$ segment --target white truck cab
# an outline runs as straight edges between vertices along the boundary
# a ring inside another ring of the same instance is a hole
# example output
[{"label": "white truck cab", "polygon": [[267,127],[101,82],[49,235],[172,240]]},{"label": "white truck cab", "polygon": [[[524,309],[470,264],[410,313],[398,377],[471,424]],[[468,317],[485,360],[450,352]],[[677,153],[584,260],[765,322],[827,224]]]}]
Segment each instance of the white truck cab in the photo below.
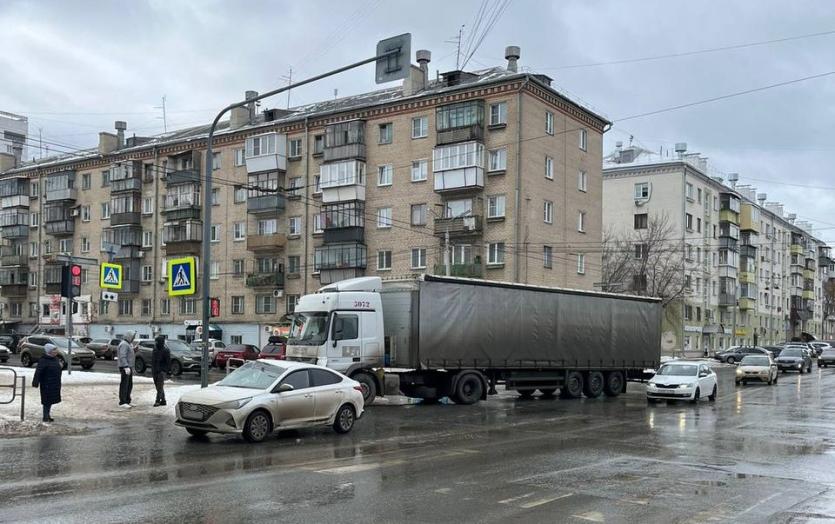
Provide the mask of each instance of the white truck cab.
[{"label": "white truck cab", "polygon": [[382,279],[378,277],[361,277],[342,281],[323,287],[316,293],[301,297],[295,309],[293,324],[286,348],[286,360],[302,361],[328,367],[355,379],[363,385],[365,397],[373,399],[380,387],[380,381],[375,372],[375,368],[382,368],[384,361],[384,340],[383,317],[380,293],[382,286]]}]

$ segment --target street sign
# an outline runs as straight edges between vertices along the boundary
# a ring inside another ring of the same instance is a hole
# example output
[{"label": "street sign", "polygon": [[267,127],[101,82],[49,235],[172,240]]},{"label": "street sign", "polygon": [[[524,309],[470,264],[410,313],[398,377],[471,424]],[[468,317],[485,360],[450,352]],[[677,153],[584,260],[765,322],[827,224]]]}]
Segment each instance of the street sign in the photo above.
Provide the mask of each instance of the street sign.
[{"label": "street sign", "polygon": [[102,291],[101,298],[102,301],[115,302],[119,301],[118,300],[118,294],[114,292],[104,291]]},{"label": "street sign", "polygon": [[103,289],[121,289],[122,285],[122,267],[120,264],[106,263],[102,263],[100,269],[100,287]]},{"label": "street sign", "polygon": [[169,260],[167,264],[168,274],[168,295],[172,296],[191,295],[196,293],[196,266],[195,257],[183,257]]},{"label": "street sign", "polygon": [[376,83],[379,84],[407,78],[410,71],[411,43],[411,33],[407,33],[379,41],[376,50],[376,56],[380,56],[393,51],[397,51],[397,53],[393,53],[376,61]]}]

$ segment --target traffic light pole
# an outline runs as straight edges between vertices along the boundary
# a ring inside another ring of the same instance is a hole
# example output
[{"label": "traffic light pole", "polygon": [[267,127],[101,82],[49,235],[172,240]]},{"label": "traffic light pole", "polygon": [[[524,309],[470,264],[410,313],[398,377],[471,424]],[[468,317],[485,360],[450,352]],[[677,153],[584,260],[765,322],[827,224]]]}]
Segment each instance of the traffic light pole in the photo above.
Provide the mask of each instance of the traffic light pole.
[{"label": "traffic light pole", "polygon": [[65,311],[66,322],[65,333],[68,344],[67,359],[67,371],[68,375],[71,375],[72,367],[72,335],[73,331],[72,320],[73,289],[72,280],[71,269],[73,266],[73,259],[71,253],[67,262],[66,273],[70,279],[66,301],[66,313]]}]

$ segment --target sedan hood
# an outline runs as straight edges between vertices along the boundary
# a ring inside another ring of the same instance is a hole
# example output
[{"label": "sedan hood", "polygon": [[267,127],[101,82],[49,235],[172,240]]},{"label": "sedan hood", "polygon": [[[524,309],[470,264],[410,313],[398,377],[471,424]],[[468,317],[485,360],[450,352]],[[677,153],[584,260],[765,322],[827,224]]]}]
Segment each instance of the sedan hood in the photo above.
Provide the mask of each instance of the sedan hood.
[{"label": "sedan hood", "polygon": [[757,372],[768,371],[770,368],[770,366],[756,365],[741,365],[737,368],[743,372],[750,371]]},{"label": "sedan hood", "polygon": [[666,385],[672,385],[689,384],[694,382],[698,379],[694,376],[683,376],[669,375],[659,376],[657,375],[648,382],[655,384]]},{"label": "sedan hood", "polygon": [[210,386],[206,388],[198,391],[187,392],[181,396],[180,401],[198,404],[209,405],[214,405],[222,403],[251,397],[261,394],[264,390],[244,388],[216,386]]}]

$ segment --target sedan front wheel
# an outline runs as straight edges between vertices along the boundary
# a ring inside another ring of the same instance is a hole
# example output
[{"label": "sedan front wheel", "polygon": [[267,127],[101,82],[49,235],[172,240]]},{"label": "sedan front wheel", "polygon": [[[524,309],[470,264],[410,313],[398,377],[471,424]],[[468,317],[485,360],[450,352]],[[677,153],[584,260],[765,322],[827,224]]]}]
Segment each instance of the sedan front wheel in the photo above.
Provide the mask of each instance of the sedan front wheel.
[{"label": "sedan front wheel", "polygon": [[255,443],[260,443],[272,432],[272,423],[268,414],[260,409],[250,414],[244,425],[243,432],[243,436],[248,442]]},{"label": "sedan front wheel", "polygon": [[356,420],[354,409],[351,405],[347,404],[341,406],[336,415],[333,427],[336,432],[342,434],[350,432]]}]

